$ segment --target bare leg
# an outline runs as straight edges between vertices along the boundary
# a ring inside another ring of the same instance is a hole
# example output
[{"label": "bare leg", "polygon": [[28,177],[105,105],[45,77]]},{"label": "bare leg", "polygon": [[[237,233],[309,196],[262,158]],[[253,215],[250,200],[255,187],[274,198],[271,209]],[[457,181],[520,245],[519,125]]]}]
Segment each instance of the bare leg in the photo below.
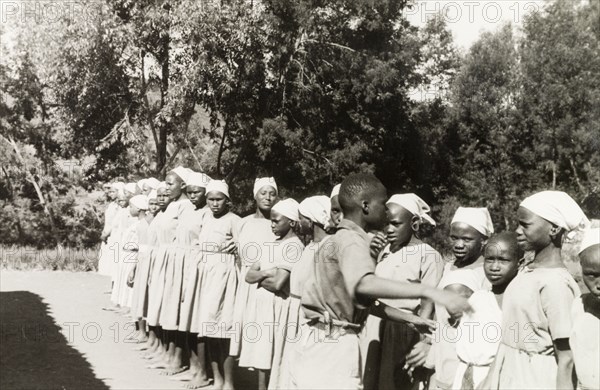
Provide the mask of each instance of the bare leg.
[{"label": "bare leg", "polygon": [[258,390],[267,390],[268,378],[267,379],[268,374],[268,370],[258,370]]},{"label": "bare leg", "polygon": [[195,350],[195,357],[189,359],[195,361],[194,366],[195,373],[190,382],[186,387],[189,389],[195,389],[205,387],[211,384],[210,383],[206,370],[206,361],[205,338],[196,338],[194,337],[196,341],[190,340],[191,343],[193,341],[195,345],[192,346],[192,357]]},{"label": "bare leg", "polygon": [[168,368],[160,374],[171,376],[169,375],[174,375],[184,371],[188,369],[188,366],[184,365],[184,352],[186,349],[186,335],[184,332],[174,331],[168,331],[171,335],[172,340],[169,344],[170,351],[169,355]]},{"label": "bare leg", "polygon": [[184,335],[185,340],[185,344],[184,355],[189,357],[189,367],[190,369],[172,376],[168,379],[175,381],[190,381],[198,370],[199,361],[197,355],[197,345],[198,341],[197,334],[193,333],[185,332]]},{"label": "bare leg", "polygon": [[212,387],[215,390],[234,389],[233,371],[234,369],[234,358],[229,355],[229,339],[224,339],[208,338],[207,343],[209,352],[209,356],[214,378],[214,383]]}]

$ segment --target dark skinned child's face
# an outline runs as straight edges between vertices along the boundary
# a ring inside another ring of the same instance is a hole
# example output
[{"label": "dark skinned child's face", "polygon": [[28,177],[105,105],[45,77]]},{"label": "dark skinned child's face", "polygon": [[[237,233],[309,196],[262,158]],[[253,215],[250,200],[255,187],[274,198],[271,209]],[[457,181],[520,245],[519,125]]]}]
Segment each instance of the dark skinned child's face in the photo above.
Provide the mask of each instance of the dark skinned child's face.
[{"label": "dark skinned child's face", "polygon": [[413,235],[411,224],[414,215],[401,206],[390,202],[387,206],[387,210],[386,214],[388,223],[385,229],[385,233],[388,241],[390,244],[390,248],[391,252],[395,252],[405,246],[411,239]]},{"label": "dark skinned child's face", "polygon": [[527,251],[536,251],[544,248],[551,244],[552,240],[551,234],[552,224],[525,208],[519,206],[517,213],[518,221],[519,225],[516,231],[518,243],[522,250]]},{"label": "dark skinned child's face", "polygon": [[[484,253],[484,271],[487,278],[493,286],[506,286],[517,275],[518,271],[519,256],[517,249],[511,247],[511,243],[501,240],[491,240],[486,246]],[[517,245],[515,242],[512,245]]]},{"label": "dark skinned child's face", "polygon": [[205,188],[197,186],[187,185],[186,190],[187,195],[191,202],[198,208],[204,207],[206,203]]},{"label": "dark skinned child's face", "polygon": [[292,221],[278,212],[271,210],[271,228],[273,233],[281,239],[287,235],[292,227],[295,225],[295,221]]},{"label": "dark skinned child's face", "polygon": [[179,199],[181,195],[185,190],[185,185],[179,176],[174,173],[169,173],[166,178],[165,182],[167,186],[167,191],[168,195],[171,200],[175,200]]},{"label": "dark skinned child's face", "polygon": [[363,201],[363,211],[368,230],[382,230],[386,223],[386,210],[387,192],[383,186],[372,189],[367,200]]},{"label": "dark skinned child's face", "polygon": [[123,196],[119,196],[117,202],[120,207],[125,208],[128,206],[129,202],[129,197],[122,195]]},{"label": "dark skinned child's face", "polygon": [[331,210],[330,215],[332,223],[336,226],[341,222],[343,215],[343,213],[341,207],[339,203],[339,197],[340,196],[336,195],[335,196],[331,198]]},{"label": "dark skinned child's face", "polygon": [[170,200],[167,189],[162,188],[157,191],[157,201],[160,209],[164,211],[167,207],[170,202]]},{"label": "dark skinned child's face", "polygon": [[132,204],[129,208],[130,214],[133,217],[138,217],[141,210]]},{"label": "dark skinned child's face", "polygon": [[227,212],[227,204],[228,198],[222,193],[218,191],[212,191],[207,194],[206,200],[209,208],[210,208],[214,216],[221,216]]},{"label": "dark skinned child's face", "polygon": [[158,205],[158,201],[155,197],[155,199],[150,199],[148,203],[149,208],[149,212],[153,215],[156,215],[160,209],[160,206]]},{"label": "dark skinned child's face", "polygon": [[478,259],[482,251],[482,247],[485,242],[485,237],[479,232],[471,226],[467,224],[459,222],[451,223],[450,234],[450,238],[452,243],[453,251],[457,263],[467,265],[472,263]]},{"label": "dark skinned child's face", "polygon": [[271,211],[271,209],[275,203],[277,198],[277,191],[271,186],[267,185],[260,188],[255,198],[257,206],[261,211]]},{"label": "dark skinned child's face", "polygon": [[600,245],[594,245],[588,248],[587,248],[579,255],[581,262],[583,280],[590,293],[598,299],[600,299]]}]

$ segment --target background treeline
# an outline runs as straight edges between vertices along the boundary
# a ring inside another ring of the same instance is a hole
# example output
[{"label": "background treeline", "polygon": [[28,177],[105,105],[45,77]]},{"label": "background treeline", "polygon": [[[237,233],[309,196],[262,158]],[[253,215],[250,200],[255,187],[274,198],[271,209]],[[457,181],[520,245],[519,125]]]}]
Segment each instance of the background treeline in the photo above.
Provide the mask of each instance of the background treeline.
[{"label": "background treeline", "polygon": [[408,0],[331,0],[195,1],[107,0],[50,22],[21,16],[0,26],[2,36],[0,123],[0,243],[50,247],[57,244],[79,247],[96,246],[101,228],[102,206],[94,192],[100,183],[120,176],[132,180],[151,175],[162,178],[167,169],[182,164],[229,181],[238,214],[251,210],[251,184],[256,175],[275,175],[284,195],[300,199],[309,194],[326,193],[350,172],[369,170],[380,176],[391,192],[416,192],[434,206],[433,216],[441,223],[433,238],[442,246],[445,229],[457,205],[490,207],[497,229],[515,228],[514,214],[519,199],[536,190],[554,188],[567,191],[583,204],[590,217],[598,217],[598,187],[600,183],[600,1],[550,0],[541,11],[528,16],[518,32],[509,23],[482,35],[465,54],[457,50],[443,17],[431,18],[422,29],[406,22]]}]

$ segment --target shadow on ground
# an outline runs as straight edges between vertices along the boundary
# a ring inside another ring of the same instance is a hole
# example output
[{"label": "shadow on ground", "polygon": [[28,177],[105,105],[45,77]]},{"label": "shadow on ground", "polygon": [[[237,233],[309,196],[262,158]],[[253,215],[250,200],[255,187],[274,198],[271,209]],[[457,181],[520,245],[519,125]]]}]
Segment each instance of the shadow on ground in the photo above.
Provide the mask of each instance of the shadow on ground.
[{"label": "shadow on ground", "polygon": [[48,307],[38,295],[25,291],[14,291],[10,292],[0,292],[0,343],[2,347],[0,353],[0,388],[7,389],[109,389],[100,379],[96,378],[88,361],[75,349],[68,345],[67,340],[48,312]]}]

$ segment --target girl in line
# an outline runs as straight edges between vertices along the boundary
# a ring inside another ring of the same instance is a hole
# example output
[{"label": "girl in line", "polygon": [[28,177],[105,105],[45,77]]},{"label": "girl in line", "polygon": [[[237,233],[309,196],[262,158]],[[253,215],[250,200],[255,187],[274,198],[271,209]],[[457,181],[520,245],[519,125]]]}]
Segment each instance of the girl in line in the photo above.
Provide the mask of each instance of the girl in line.
[{"label": "girl in line", "polygon": [[268,256],[261,257],[260,261],[252,265],[245,278],[247,283],[257,285],[256,293],[248,302],[244,316],[244,336],[242,340],[242,351],[239,366],[258,369],[258,390],[265,390],[269,383],[269,371],[274,371],[273,379],[277,380],[279,367],[283,351],[283,339],[285,335],[289,305],[289,277],[292,266],[299,260],[304,246],[294,231],[299,221],[298,204],[294,199],[287,199],[277,203],[271,211],[271,222],[272,232],[278,238],[269,247]]},{"label": "girl in line", "polygon": [[490,373],[490,389],[574,389],[573,358],[569,344],[572,328],[572,323],[570,314],[574,299],[580,294],[579,288],[562,261],[561,252],[564,235],[590,223],[576,202],[567,193],[556,191],[543,191],[526,198],[520,205],[517,212],[519,225],[517,229],[519,246],[525,251],[535,251],[534,261],[525,265],[505,290],[502,308],[503,316],[502,327],[505,331]]},{"label": "girl in line", "polygon": [[244,314],[249,301],[253,300],[257,288],[257,284],[246,283],[246,276],[252,265],[261,261],[261,257],[267,257],[269,253],[268,243],[274,242],[276,238],[271,229],[271,209],[277,201],[277,185],[275,179],[271,177],[262,177],[255,180],[253,191],[257,211],[241,219],[238,228],[239,237],[236,250],[236,254],[239,262],[238,267],[238,285],[234,313],[234,326],[235,336],[230,341],[230,355],[240,357],[242,346],[242,334],[245,322]]},{"label": "girl in line", "polygon": [[311,269],[311,264],[314,260],[318,248],[326,244],[329,237],[327,231],[330,227],[330,215],[331,205],[330,198],[326,196],[312,196],[302,201],[299,206],[299,233],[310,238],[310,242],[306,245],[298,262],[293,265],[290,277],[290,300],[285,337],[284,341],[282,361],[278,376],[275,372],[271,372],[270,388],[285,389],[291,388],[290,367],[294,343],[299,340],[299,328],[306,320],[301,309],[301,299],[303,287]]},{"label": "girl in line", "polygon": [[[404,282],[420,283],[435,288],[440,281],[444,264],[442,257],[436,250],[421,241],[420,236],[427,226],[435,227],[436,223],[429,215],[430,208],[421,198],[414,194],[398,194],[393,196],[386,202],[388,223],[384,231],[388,244],[379,255],[375,275]],[[381,320],[373,315],[369,317],[366,327],[379,329],[380,349],[378,356],[368,355],[365,372],[375,378],[365,377],[365,385],[377,383],[379,389],[409,389],[425,378],[421,367],[409,368],[406,364],[406,357],[418,342],[429,342],[427,337],[408,323]],[[380,299],[379,301],[388,306],[429,320],[433,317],[434,307],[433,302],[423,299],[398,299],[394,300]]]},{"label": "girl in line", "polygon": [[238,237],[237,229],[241,218],[230,211],[229,186],[222,180],[211,180],[207,186],[207,205],[210,211],[206,213],[199,239],[200,246],[203,254],[202,259],[200,291],[195,298],[199,301],[195,307],[192,318],[191,331],[206,340],[207,351],[213,374],[214,382],[212,388],[217,389],[234,389],[234,358],[229,354],[230,346],[230,338],[233,322],[233,315],[237,282],[237,273],[234,255],[222,251],[231,240],[237,241]]}]

